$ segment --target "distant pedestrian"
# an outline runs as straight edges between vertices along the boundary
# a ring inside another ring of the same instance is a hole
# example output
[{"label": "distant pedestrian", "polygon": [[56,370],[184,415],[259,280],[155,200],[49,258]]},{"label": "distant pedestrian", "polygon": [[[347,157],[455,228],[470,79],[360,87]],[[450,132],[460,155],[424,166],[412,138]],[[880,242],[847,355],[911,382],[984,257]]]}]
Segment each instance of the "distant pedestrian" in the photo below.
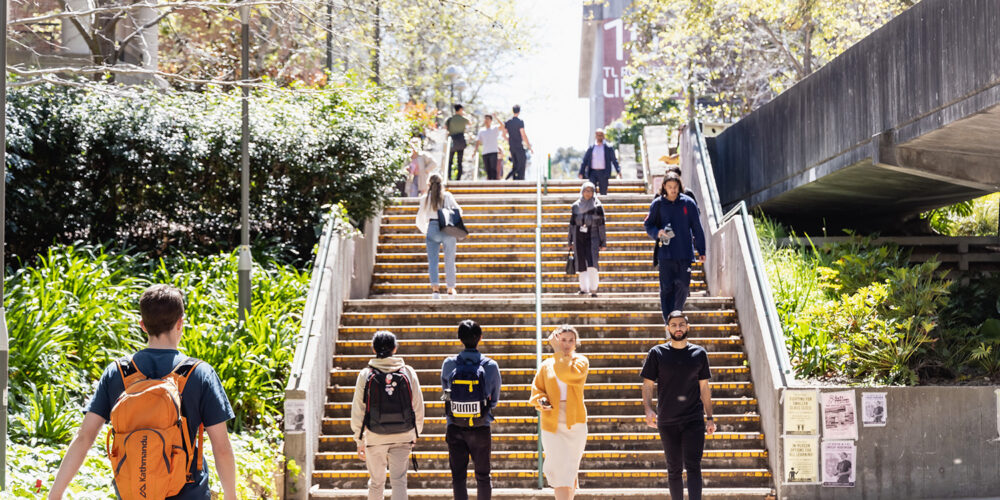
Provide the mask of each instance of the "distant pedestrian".
[{"label": "distant pedestrian", "polygon": [[411,156],[408,171],[410,178],[407,187],[407,194],[411,197],[417,197],[426,193],[428,186],[428,178],[431,173],[437,171],[438,167],[431,155],[423,151],[415,144],[411,142]]},{"label": "distant pedestrian", "polygon": [[426,246],[430,281],[433,299],[440,299],[439,288],[439,252],[444,248],[446,283],[450,295],[457,295],[456,284],[456,259],[457,240],[455,236],[448,235],[440,230],[438,219],[439,210],[443,208],[458,210],[461,214],[461,209],[450,192],[444,191],[444,182],[440,174],[434,172],[429,175],[427,193],[420,198],[418,211],[416,217],[416,224],[419,230],[426,235]]},{"label": "distant pedestrian", "polygon": [[468,500],[467,485],[468,458],[472,458],[477,486],[477,500],[490,500],[492,491],[491,478],[491,423],[494,419],[493,410],[499,402],[502,383],[498,363],[478,352],[477,347],[482,337],[481,327],[473,320],[464,320],[458,326],[458,338],[466,348],[458,354],[444,360],[441,371],[441,383],[445,396],[445,408],[447,425],[445,438],[449,452],[449,463],[452,477],[454,500]]},{"label": "distant pedestrian", "polygon": [[541,412],[541,436],[544,452],[544,462],[543,471],[548,482],[554,489],[556,500],[569,500],[574,498],[580,462],[584,453],[588,433],[586,408],[584,402],[584,388],[589,368],[589,359],[575,352],[579,344],[579,333],[572,326],[564,325],[555,329],[547,339],[555,354],[543,362],[534,378],[529,403]]},{"label": "distant pedestrian", "polygon": [[519,105],[515,105],[512,109],[514,116],[505,123],[503,131],[505,140],[508,140],[512,163],[512,171],[508,174],[507,179],[524,180],[527,160],[526,146],[528,150],[533,150],[525,130],[524,123],[519,117],[521,109]]},{"label": "distant pedestrian", "polygon": [[493,121],[492,115],[488,114],[484,118],[484,128],[478,132],[475,148],[477,153],[481,145],[482,148],[484,166],[489,180],[500,180],[503,171],[498,170],[499,136],[503,126],[502,122],[498,122],[499,126],[496,128],[491,128]]},{"label": "distant pedestrian", "polygon": [[605,250],[607,246],[604,209],[596,195],[594,184],[588,181],[582,185],[580,198],[571,206],[571,215],[569,227],[569,250],[573,253],[577,272],[579,276],[580,288],[579,295],[589,294],[596,298],[599,281],[599,271],[598,267],[600,251]]},{"label": "distant pedestrian", "polygon": [[[670,496],[672,500],[684,500],[683,472],[687,472],[688,500],[700,500],[702,491],[701,463],[704,449],[705,435],[714,433],[716,429],[713,413],[709,381],[711,377],[707,351],[703,348],[686,342],[690,322],[681,310],[669,312],[666,330],[670,341],[653,347],[649,352],[641,371],[643,382],[642,391],[646,425],[658,429],[666,458]],[[657,398],[657,409],[653,411],[652,398],[655,391]]]},{"label": "distant pedestrian", "polygon": [[407,477],[408,459],[415,443],[423,429],[424,417],[424,403],[417,375],[413,368],[405,364],[403,359],[395,356],[397,344],[395,335],[387,331],[378,331],[372,338],[372,349],[375,355],[361,371],[357,379],[353,399],[351,415],[351,428],[356,440],[358,457],[365,461],[369,473],[368,500],[383,500],[387,466],[388,466],[392,500],[407,500]]},{"label": "distant pedestrian", "polygon": [[605,134],[603,129],[596,129],[595,134],[595,144],[588,148],[584,155],[579,174],[580,179],[588,179],[597,186],[601,195],[606,195],[612,168],[617,172],[618,177],[621,177],[621,169],[615,155],[614,149],[605,142]]},{"label": "distant pedestrian", "polygon": [[694,252],[697,248],[700,261],[704,262],[706,254],[705,237],[701,224],[697,206],[691,198],[682,194],[680,177],[672,172],[665,176],[661,186],[660,195],[653,200],[644,224],[647,234],[656,241],[658,246],[657,253],[660,287],[661,312],[665,322],[670,311],[682,310],[689,294],[691,274],[691,264],[694,260]]},{"label": "distant pedestrian", "polygon": [[448,157],[448,176],[451,180],[453,169],[453,162],[457,155],[457,174],[453,180],[461,180],[463,172],[463,161],[464,151],[467,146],[465,134],[470,121],[465,117],[464,108],[461,104],[454,104],[455,113],[445,121],[445,126],[452,141],[452,145]]}]

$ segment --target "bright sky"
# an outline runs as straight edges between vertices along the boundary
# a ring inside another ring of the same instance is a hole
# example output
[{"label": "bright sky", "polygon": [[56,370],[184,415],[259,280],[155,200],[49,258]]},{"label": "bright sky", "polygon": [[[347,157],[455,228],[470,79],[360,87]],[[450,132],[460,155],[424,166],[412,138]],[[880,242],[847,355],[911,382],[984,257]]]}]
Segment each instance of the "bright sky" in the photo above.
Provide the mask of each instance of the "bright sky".
[{"label": "bright sky", "polygon": [[558,147],[574,146],[582,150],[588,145],[589,125],[589,105],[587,100],[578,98],[578,82],[582,13],[582,0],[513,0],[519,10],[536,24],[536,29],[528,35],[535,49],[524,58],[516,62],[515,77],[498,85],[491,85],[484,90],[484,101],[488,107],[509,114],[514,103],[522,106],[521,118],[525,121],[525,129],[538,157],[543,158],[546,153],[554,153]]}]

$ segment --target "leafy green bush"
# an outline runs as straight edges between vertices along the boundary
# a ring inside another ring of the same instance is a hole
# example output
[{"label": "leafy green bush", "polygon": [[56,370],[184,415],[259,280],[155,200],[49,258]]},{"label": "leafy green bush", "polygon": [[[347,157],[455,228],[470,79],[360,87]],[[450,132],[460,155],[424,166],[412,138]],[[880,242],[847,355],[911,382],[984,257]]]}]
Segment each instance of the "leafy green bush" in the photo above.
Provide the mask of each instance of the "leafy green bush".
[{"label": "leafy green bush", "polygon": [[[27,260],[53,243],[118,241],[137,249],[165,254],[169,248],[205,254],[234,249],[239,240],[241,102],[238,91],[197,93],[110,86],[97,90],[45,84],[12,88],[8,98],[8,251]],[[307,260],[315,240],[323,205],[342,203],[354,220],[360,222],[377,212],[388,199],[404,162],[408,126],[390,94],[374,88],[337,87],[319,90],[285,90],[270,88],[254,90],[250,106],[251,238],[279,249],[285,259]]]},{"label": "leafy green bush", "polygon": [[10,339],[11,409],[17,424],[10,431],[18,443],[65,443],[78,422],[79,411],[105,367],[114,359],[143,347],[146,338],[138,326],[137,302],[142,291],[151,283],[171,283],[186,294],[186,327],[181,349],[215,366],[238,417],[231,425],[235,430],[274,424],[280,413],[284,385],[288,375],[308,287],[309,276],[286,264],[259,262],[253,273],[252,311],[245,324],[238,321],[236,254],[189,258],[180,255],[151,260],[98,246],[52,246],[44,257],[7,278],[5,299]]},{"label": "leafy green bush", "polygon": [[998,217],[1000,213],[1000,193],[994,193],[986,196],[925,212],[922,216],[934,230],[943,235],[956,236],[994,236],[998,234]]}]

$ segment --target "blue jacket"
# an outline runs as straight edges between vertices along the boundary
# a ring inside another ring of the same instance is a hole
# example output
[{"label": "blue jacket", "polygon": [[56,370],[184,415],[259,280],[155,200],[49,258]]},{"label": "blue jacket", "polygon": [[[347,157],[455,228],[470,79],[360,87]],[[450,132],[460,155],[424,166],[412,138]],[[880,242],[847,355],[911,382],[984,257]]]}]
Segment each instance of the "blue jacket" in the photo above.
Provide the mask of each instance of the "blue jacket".
[{"label": "blue jacket", "polygon": [[683,194],[679,194],[677,199],[671,203],[665,196],[659,196],[651,203],[650,210],[644,223],[646,231],[654,240],[658,240],[658,232],[669,224],[676,235],[668,245],[659,247],[658,259],[663,260],[674,260],[690,262],[694,260],[694,248],[698,251],[700,255],[706,255],[706,244],[697,206],[691,198]]},{"label": "blue jacket", "polygon": [[[485,393],[488,397],[490,408],[487,419],[488,424],[494,420],[492,409],[496,407],[500,399],[500,394],[502,382],[498,364],[490,358],[486,358],[488,361],[484,364],[485,378]],[[478,363],[483,357],[477,349],[465,349],[456,356],[449,357],[444,361],[441,371],[441,385],[443,390],[450,389],[449,385],[448,376],[455,367],[458,359],[474,361]],[[446,414],[447,423],[452,425],[452,420],[451,416]]]},{"label": "blue jacket", "polygon": [[[613,167],[621,178],[621,169],[614,152],[613,148],[605,142],[603,143],[604,151],[604,155],[606,167],[603,174],[609,176]],[[593,152],[594,148],[598,147],[596,144],[589,147],[585,153],[579,173],[586,178],[590,177]]]}]

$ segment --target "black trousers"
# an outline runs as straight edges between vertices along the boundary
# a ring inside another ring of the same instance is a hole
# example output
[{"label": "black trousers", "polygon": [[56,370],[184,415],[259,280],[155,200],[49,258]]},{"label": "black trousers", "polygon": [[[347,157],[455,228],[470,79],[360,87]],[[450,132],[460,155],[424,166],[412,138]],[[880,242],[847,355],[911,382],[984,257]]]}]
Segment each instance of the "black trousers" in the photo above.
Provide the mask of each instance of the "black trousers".
[{"label": "black trousers", "polygon": [[469,458],[473,460],[475,477],[477,484],[477,500],[490,500],[492,492],[491,477],[491,427],[485,426],[468,428],[454,425],[448,425],[446,431],[446,441],[449,452],[449,462],[452,478],[454,500],[469,500],[466,486]]},{"label": "black trousers", "polygon": [[705,441],[705,423],[701,419],[680,424],[659,426],[660,436],[666,458],[668,473],[668,483],[671,500],[684,500],[683,470],[687,471],[688,500],[701,500],[702,487],[701,464]]},{"label": "black trousers", "polygon": [[[450,180],[461,180],[463,171],[463,161],[464,151],[467,146],[464,134],[451,134],[452,142],[452,147],[449,153],[448,166],[448,176]],[[453,162],[457,154],[457,176],[452,179],[451,175]]]},{"label": "black trousers", "polygon": [[691,274],[691,262],[667,259],[660,259],[658,264],[659,272],[661,311],[665,324],[671,311],[683,309],[689,294]]},{"label": "black trousers", "polygon": [[510,150],[512,165],[512,169],[507,177],[508,179],[512,178],[515,180],[525,180],[526,160],[526,151],[522,146],[511,145]]},{"label": "black trousers", "polygon": [[599,192],[600,195],[606,195],[608,190],[610,176],[611,174],[610,168],[606,168],[602,170],[598,170],[590,169],[589,174],[589,181],[593,183]]},{"label": "black trousers", "polygon": [[482,155],[488,180],[499,180],[501,172],[497,172],[498,153],[486,153]]}]

